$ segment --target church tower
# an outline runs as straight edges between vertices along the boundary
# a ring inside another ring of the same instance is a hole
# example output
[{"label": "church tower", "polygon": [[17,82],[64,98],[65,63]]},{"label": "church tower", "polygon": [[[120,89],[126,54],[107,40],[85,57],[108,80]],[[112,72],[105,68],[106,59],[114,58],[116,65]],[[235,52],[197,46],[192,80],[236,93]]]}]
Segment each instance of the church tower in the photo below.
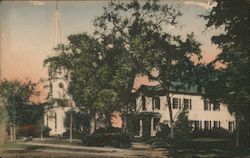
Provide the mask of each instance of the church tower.
[{"label": "church tower", "polygon": [[[66,80],[66,76],[67,77],[65,69],[61,68],[59,68],[56,72],[56,73],[51,76],[50,81],[51,86],[50,87],[50,97],[56,99],[68,99],[67,96],[67,94],[68,84]],[[54,27],[53,42],[53,46],[52,55],[58,55],[58,52],[55,50],[53,49],[59,47],[62,42],[62,35],[60,19],[60,14],[57,1],[56,2],[56,8],[54,14]]]},{"label": "church tower", "polygon": [[[46,108],[45,107],[44,125],[50,128],[51,130],[49,134],[52,135],[61,135],[67,130],[64,126],[65,112],[69,111],[72,108],[73,104],[68,94],[68,88],[67,73],[65,69],[63,68],[59,68],[55,71],[57,72],[51,71],[51,67],[49,65],[49,80],[48,78],[49,86],[49,96],[48,101],[54,104],[52,105],[51,105]],[[61,43],[62,45],[62,35],[61,31],[60,14],[57,1],[56,2],[56,6],[54,14],[54,18],[53,39],[53,45],[52,56],[58,55],[60,53],[53,48],[59,48]]]}]

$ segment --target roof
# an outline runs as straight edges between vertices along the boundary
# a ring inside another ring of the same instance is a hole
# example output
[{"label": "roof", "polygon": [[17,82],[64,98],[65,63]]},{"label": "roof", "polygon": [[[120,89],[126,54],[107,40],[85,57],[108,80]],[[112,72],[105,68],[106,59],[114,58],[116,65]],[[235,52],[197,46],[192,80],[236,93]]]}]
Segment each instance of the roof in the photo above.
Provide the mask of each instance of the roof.
[{"label": "roof", "polygon": [[[183,83],[179,82],[171,82],[169,89],[169,92],[175,93],[179,93],[184,94],[182,93],[196,95],[200,95],[205,93],[205,89],[202,87],[196,84]],[[167,94],[166,93],[163,87],[159,85],[157,86],[150,86],[142,85],[137,91],[137,92],[141,92],[148,96],[163,95]]]}]

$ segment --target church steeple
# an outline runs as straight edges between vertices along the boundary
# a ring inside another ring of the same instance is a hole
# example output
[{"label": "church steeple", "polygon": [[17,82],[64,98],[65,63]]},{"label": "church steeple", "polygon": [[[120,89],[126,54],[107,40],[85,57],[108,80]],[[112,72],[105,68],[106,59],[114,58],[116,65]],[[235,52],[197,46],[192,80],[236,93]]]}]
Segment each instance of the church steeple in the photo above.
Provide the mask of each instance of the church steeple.
[{"label": "church steeple", "polygon": [[61,25],[60,18],[60,14],[58,6],[58,2],[56,0],[56,8],[54,14],[54,30],[53,35],[54,33],[53,38],[53,48],[57,47],[57,45],[62,43],[62,36]]}]

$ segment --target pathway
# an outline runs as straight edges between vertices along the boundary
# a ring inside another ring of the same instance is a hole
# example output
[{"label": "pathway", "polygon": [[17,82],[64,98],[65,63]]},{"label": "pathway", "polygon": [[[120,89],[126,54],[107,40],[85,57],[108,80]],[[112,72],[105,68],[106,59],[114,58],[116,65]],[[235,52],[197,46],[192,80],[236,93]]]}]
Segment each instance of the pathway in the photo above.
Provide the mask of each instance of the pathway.
[{"label": "pathway", "polygon": [[81,158],[79,157],[90,158],[98,157],[102,158],[106,157],[111,158],[162,158],[167,157],[168,153],[166,150],[160,148],[156,148],[150,145],[146,144],[142,142],[134,142],[132,143],[132,147],[129,149],[125,149],[106,147],[92,147],[80,146],[76,146],[57,144],[49,144],[29,142],[18,142],[21,144],[31,145],[33,147],[32,148],[24,150],[22,150],[8,151],[0,156],[4,157],[13,158],[13,157],[18,158],[27,158],[25,157],[34,158],[53,158],[64,158],[68,157],[73,158]]}]

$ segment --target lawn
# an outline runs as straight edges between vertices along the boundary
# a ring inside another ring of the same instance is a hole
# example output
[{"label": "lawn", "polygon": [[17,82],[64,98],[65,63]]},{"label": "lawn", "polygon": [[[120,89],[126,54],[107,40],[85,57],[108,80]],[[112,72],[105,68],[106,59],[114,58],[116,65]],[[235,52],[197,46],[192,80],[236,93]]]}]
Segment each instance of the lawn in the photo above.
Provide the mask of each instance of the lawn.
[{"label": "lawn", "polygon": [[169,152],[171,156],[178,158],[185,157],[185,158],[192,157],[198,157],[202,158],[209,157],[250,157],[250,149],[237,148],[234,146],[234,142],[230,139],[209,138],[196,138],[186,145],[181,144],[177,145],[172,145],[172,143],[168,143],[167,141],[162,141],[162,140],[158,138],[154,138],[147,142],[158,147],[162,147],[166,148]]}]

